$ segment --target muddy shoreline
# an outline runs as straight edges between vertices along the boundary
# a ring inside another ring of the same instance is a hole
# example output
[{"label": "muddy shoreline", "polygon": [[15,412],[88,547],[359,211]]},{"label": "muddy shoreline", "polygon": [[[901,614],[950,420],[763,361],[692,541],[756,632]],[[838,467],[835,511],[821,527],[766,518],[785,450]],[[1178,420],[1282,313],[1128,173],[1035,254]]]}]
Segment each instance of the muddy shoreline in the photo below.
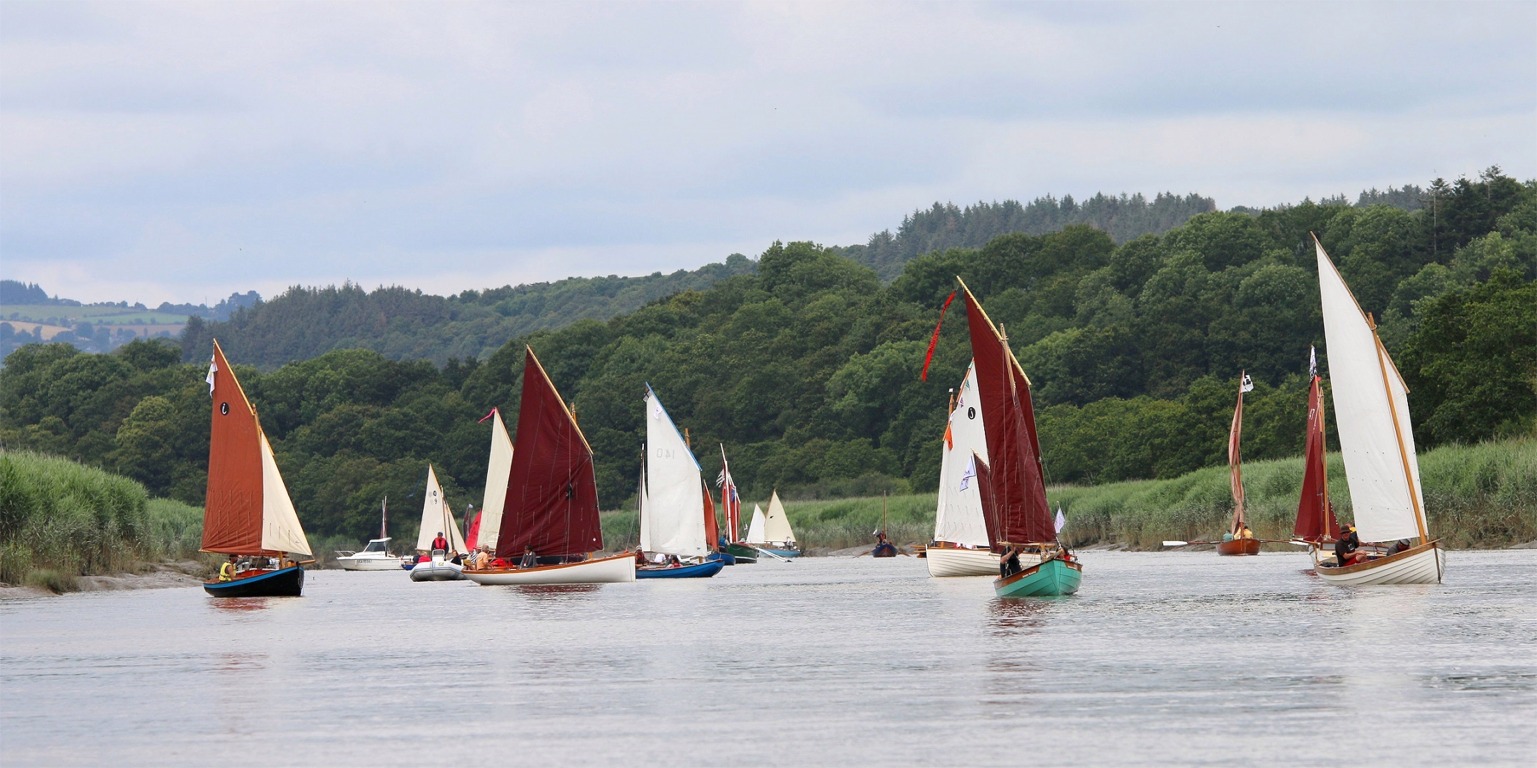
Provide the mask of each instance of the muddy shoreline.
[{"label": "muddy shoreline", "polygon": [[[81,576],[76,579],[77,588],[71,592],[90,592],[183,587],[200,585],[205,567],[200,563],[192,561],[147,564],[145,572],[108,575]],[[0,583],[0,600],[52,597],[61,594],[37,587]]]}]

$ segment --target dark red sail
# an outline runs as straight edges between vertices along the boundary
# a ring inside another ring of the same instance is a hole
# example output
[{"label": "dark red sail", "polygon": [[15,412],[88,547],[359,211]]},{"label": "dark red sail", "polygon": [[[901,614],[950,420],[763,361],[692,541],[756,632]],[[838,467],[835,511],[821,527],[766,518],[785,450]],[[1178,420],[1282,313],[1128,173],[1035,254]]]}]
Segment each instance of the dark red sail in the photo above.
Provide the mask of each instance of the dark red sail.
[{"label": "dark red sail", "polygon": [[1308,402],[1307,434],[1305,442],[1304,477],[1293,536],[1303,540],[1317,542],[1322,540],[1325,533],[1331,538],[1339,538],[1338,524],[1329,507],[1325,465],[1324,415],[1320,391],[1320,377],[1315,375],[1311,383]]},{"label": "dark red sail", "polygon": [[994,540],[1015,543],[1056,541],[1056,532],[1047,501],[1029,382],[1003,337],[966,286],[962,283],[967,305],[968,324],[989,455],[989,465],[984,473],[979,463],[984,513]]},{"label": "dark red sail", "polygon": [[592,451],[575,420],[531,349],[527,348],[522,394],[502,522],[496,546],[496,557],[515,561],[529,545],[541,557],[589,553],[603,548]]}]

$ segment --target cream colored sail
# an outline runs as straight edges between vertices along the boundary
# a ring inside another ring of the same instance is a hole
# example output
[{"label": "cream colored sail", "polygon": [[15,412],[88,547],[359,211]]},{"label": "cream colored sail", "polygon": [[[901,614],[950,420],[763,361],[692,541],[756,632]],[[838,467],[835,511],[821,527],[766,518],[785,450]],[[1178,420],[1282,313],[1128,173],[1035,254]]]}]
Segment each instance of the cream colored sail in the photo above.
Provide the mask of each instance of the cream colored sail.
[{"label": "cream colored sail", "polygon": [[702,557],[708,553],[703,514],[703,488],[699,464],[689,449],[684,438],[653,391],[648,386],[645,401],[647,432],[646,477],[641,514],[642,547],[645,551],[682,556]]},{"label": "cream colored sail", "polygon": [[1374,325],[1362,310],[1320,243],[1315,242],[1326,338],[1327,361],[1335,410],[1336,427],[1349,485],[1354,522],[1362,541],[1389,541],[1420,536],[1423,525],[1423,502],[1405,384],[1376,334]]},{"label": "cream colored sail", "polygon": [[766,544],[766,539],[764,538],[765,522],[765,516],[760,505],[755,504],[752,516],[749,525],[747,533],[743,541],[748,544],[755,545]]},{"label": "cream colored sail", "polygon": [[262,472],[262,546],[264,550],[308,555],[312,553],[285,484],[277,467],[272,449],[263,432],[260,436],[260,445]]},{"label": "cream colored sail", "polygon": [[794,542],[794,535],[787,518],[784,508],[775,490],[772,495],[765,519],[763,532],[767,542]]},{"label": "cream colored sail", "polygon": [[479,543],[487,545],[494,549],[498,540],[503,509],[505,502],[513,455],[513,446],[498,410],[492,410],[493,424],[487,474],[477,539]]},{"label": "cream colored sail", "polygon": [[461,553],[466,551],[465,543],[446,501],[440,484],[436,477],[434,468],[430,464],[424,494],[423,508],[416,549],[430,552],[432,542],[438,532],[442,532],[449,543],[450,550]]},{"label": "cream colored sail", "polygon": [[934,534],[934,540],[986,548],[990,543],[982,510],[980,493],[976,472],[976,461],[988,461],[980,398],[977,394],[974,364],[969,366],[950,415],[945,438],[942,442],[942,455]]}]

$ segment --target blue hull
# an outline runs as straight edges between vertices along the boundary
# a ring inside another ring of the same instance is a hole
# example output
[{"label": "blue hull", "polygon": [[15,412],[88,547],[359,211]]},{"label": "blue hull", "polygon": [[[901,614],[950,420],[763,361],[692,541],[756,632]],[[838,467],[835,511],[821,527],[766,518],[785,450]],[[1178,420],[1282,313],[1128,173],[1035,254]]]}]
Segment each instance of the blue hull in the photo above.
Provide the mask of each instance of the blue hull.
[{"label": "blue hull", "polygon": [[204,589],[209,595],[217,597],[296,597],[301,596],[304,579],[304,569],[300,566],[293,566],[262,574],[226,582],[217,581],[203,583]]},{"label": "blue hull", "polygon": [[670,568],[637,568],[635,575],[637,579],[692,578],[704,578],[711,577],[722,571],[725,565],[722,561],[707,561],[703,563]]},{"label": "blue hull", "polygon": [[1081,563],[1053,558],[1007,577],[997,578],[994,582],[995,592],[998,597],[1031,597],[1058,596],[1074,594],[1078,590],[1082,576]]},{"label": "blue hull", "polygon": [[793,558],[801,555],[801,551],[797,549],[781,549],[766,547],[760,547],[760,551],[786,558]]},{"label": "blue hull", "polygon": [[713,552],[707,558],[708,561],[718,561],[728,566],[735,565],[737,561],[735,556],[729,553],[721,552]]}]

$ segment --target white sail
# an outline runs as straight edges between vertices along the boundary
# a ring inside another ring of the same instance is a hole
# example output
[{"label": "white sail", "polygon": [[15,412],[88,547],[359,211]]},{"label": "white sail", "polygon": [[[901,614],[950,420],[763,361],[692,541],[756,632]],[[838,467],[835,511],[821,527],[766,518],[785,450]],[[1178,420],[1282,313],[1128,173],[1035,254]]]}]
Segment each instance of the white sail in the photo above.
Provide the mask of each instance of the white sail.
[{"label": "white sail", "polygon": [[513,457],[513,446],[498,410],[492,410],[493,424],[487,474],[477,538],[478,544],[489,545],[494,551],[497,542]]},{"label": "white sail", "polygon": [[424,501],[416,549],[430,552],[432,548],[431,544],[437,533],[441,532],[449,542],[450,550],[462,553],[465,551],[465,544],[447,504],[433,467],[430,463],[424,494]]},{"label": "white sail", "polygon": [[982,510],[980,492],[976,476],[976,461],[986,462],[988,455],[974,364],[969,366],[949,417],[946,436],[941,445],[942,455],[934,534],[934,540],[983,547],[990,545]]},{"label": "white sail", "polygon": [[645,400],[647,432],[646,477],[641,515],[642,547],[645,551],[682,556],[703,556],[708,554],[703,513],[702,485],[700,467],[681,434],[648,384]]},{"label": "white sail", "polygon": [[764,538],[765,518],[763,511],[759,505],[755,504],[747,533],[743,541],[748,544],[757,545],[766,543],[766,539]]},{"label": "white sail", "polygon": [[1348,481],[1355,525],[1362,541],[1387,541],[1419,537],[1423,504],[1411,422],[1406,399],[1407,389],[1371,324],[1321,245],[1315,241],[1325,330],[1327,359],[1338,433]]},{"label": "white sail", "polygon": [[308,555],[312,553],[285,484],[277,467],[272,449],[263,432],[260,436],[260,449],[262,461],[262,546],[264,550]]},{"label": "white sail", "polygon": [[765,520],[763,533],[768,542],[785,543],[795,541],[785,510],[776,492],[772,493],[768,511]]}]

